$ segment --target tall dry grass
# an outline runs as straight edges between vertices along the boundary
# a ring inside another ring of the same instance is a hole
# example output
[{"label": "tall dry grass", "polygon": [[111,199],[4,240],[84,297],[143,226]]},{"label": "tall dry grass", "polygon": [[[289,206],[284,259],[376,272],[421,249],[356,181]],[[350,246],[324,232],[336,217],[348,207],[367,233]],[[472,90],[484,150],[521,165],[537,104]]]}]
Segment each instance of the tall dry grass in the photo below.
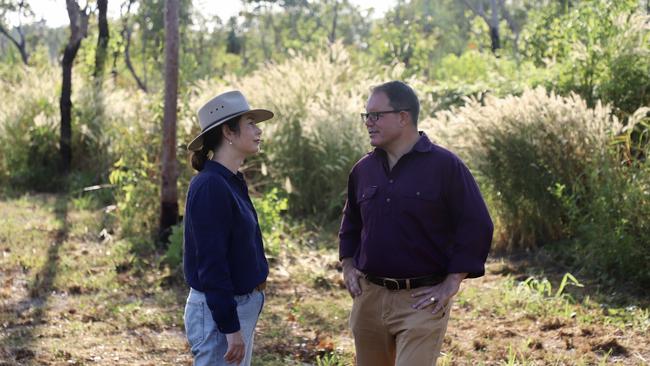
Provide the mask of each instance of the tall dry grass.
[{"label": "tall dry grass", "polygon": [[427,120],[428,128],[432,135],[461,154],[478,173],[481,181],[489,192],[493,210],[497,214],[500,225],[500,244],[507,248],[528,247],[570,236],[567,214],[557,193],[570,194],[583,184],[587,174],[611,157],[609,144],[614,136],[621,130],[622,126],[611,114],[611,108],[599,104],[593,109],[588,108],[584,100],[576,95],[562,97],[538,88],[526,91],[520,96],[511,96],[500,98],[489,96],[481,103],[475,99],[468,99],[466,106],[438,113],[435,119]]},{"label": "tall dry grass", "polygon": [[442,112],[424,122],[425,127],[436,140],[460,154],[472,168],[485,194],[497,225],[495,246],[498,250],[528,249],[543,245],[558,249],[558,257],[574,266],[596,274],[628,279],[634,278],[650,285],[650,271],[646,268],[650,255],[650,241],[646,233],[650,227],[650,168],[645,160],[650,148],[647,142],[631,146],[640,139],[631,137],[633,131],[648,131],[648,108],[639,109],[625,128],[614,115],[611,107],[598,102],[594,108],[589,108],[582,98],[574,94],[562,97],[539,88],[525,91],[522,95],[499,98],[489,96],[481,103],[475,99],[466,99],[466,106]]},{"label": "tall dry grass", "polygon": [[[289,197],[289,209],[295,216],[315,216],[321,218],[330,218],[338,216],[344,203],[347,176],[353,164],[370,149],[364,126],[359,117],[369,92],[370,87],[383,81],[382,77],[388,76],[385,70],[378,70],[376,75],[353,64],[347,51],[340,44],[336,44],[313,57],[298,55],[281,64],[269,64],[248,76],[240,78],[227,78],[225,82],[203,82],[196,87],[196,96],[191,103],[194,109],[212,96],[230,89],[241,89],[253,105],[270,109],[276,114],[274,119],[259,126],[264,130],[263,155],[251,161],[250,170],[257,171],[258,180],[281,189]],[[186,128],[196,125],[193,121],[187,120]],[[266,177],[261,174],[263,164]]]}]

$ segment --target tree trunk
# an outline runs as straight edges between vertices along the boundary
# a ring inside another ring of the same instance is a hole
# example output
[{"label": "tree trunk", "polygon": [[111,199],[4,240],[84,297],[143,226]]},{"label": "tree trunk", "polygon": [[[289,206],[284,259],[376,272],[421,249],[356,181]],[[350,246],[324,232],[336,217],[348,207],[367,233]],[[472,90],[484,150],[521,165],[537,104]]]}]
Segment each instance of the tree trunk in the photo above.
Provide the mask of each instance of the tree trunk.
[{"label": "tree trunk", "polygon": [[333,13],[333,19],[331,31],[329,39],[330,43],[334,43],[336,40],[336,33],[338,13],[338,0],[335,0],[335,3]]},{"label": "tree trunk", "polygon": [[487,14],[485,12],[482,0],[478,0],[478,5],[476,6],[469,0],[463,0],[464,4],[485,21],[489,29],[489,33],[491,41],[491,49],[493,53],[497,51],[496,50],[501,48],[500,42],[499,25],[499,8],[497,0],[490,0],[491,13],[491,17],[488,18]]},{"label": "tree trunk", "polygon": [[491,18],[489,23],[488,21],[489,28],[490,30],[491,46],[493,54],[497,50],[501,48],[500,42],[499,25],[499,12],[498,5],[496,0],[490,0],[491,10]]},{"label": "tree trunk", "polygon": [[72,157],[71,148],[71,118],[72,104],[71,100],[72,86],[72,70],[74,59],[80,46],[80,41],[73,44],[68,44],[65,49],[62,64],[62,82],[60,102],[61,123],[60,126],[60,143],[61,167],[64,174],[67,174],[70,170]]},{"label": "tree trunk", "polygon": [[107,54],[107,49],[110,35],[109,32],[109,28],[107,20],[107,4],[108,0],[97,0],[98,14],[98,29],[99,33],[95,57],[95,63],[94,78],[97,79],[101,77],[104,71],[104,67]]},{"label": "tree trunk", "polygon": [[176,155],[176,130],[178,83],[179,72],[178,68],[179,30],[179,0],[166,0],[165,17],[165,86],[163,128],[161,186],[161,208],[159,236],[162,242],[167,242],[170,232],[170,228],[178,222],[177,164]]},{"label": "tree trunk", "polygon": [[514,18],[513,18],[508,10],[504,0],[499,0],[499,4],[501,8],[501,12],[508,25],[508,26],[514,35],[513,46],[514,57],[518,65],[519,63],[519,53],[518,49],[521,30],[521,26],[515,22]]},{"label": "tree trunk", "polygon": [[62,82],[60,102],[61,121],[60,126],[60,142],[61,168],[64,175],[68,174],[70,170],[72,158],[71,138],[72,132],[71,124],[72,104],[71,100],[72,88],[72,69],[77,52],[80,47],[82,39],[86,36],[88,24],[88,15],[85,7],[83,12],[75,0],[66,0],[67,9],[70,21],[70,37],[64,52],[62,63]]}]

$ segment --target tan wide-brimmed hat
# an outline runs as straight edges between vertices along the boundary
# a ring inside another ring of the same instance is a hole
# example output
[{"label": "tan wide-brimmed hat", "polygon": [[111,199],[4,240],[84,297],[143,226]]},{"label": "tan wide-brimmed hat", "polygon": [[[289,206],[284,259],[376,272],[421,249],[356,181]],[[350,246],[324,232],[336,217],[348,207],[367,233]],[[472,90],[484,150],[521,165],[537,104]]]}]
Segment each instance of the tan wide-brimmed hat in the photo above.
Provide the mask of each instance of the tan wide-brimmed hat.
[{"label": "tan wide-brimmed hat", "polygon": [[238,91],[231,91],[219,95],[210,100],[198,110],[199,124],[201,128],[201,133],[191,141],[187,149],[191,151],[201,150],[203,143],[203,137],[207,132],[229,120],[245,114],[250,115],[254,120],[257,123],[270,119],[275,115],[271,111],[264,109],[251,109],[248,103],[242,93]]}]

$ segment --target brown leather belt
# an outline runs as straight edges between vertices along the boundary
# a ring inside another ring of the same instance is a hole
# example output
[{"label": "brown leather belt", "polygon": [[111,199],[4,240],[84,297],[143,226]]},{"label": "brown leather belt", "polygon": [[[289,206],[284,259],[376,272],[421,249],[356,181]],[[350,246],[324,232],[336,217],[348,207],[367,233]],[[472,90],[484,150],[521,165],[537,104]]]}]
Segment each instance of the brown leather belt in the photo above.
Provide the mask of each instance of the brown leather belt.
[{"label": "brown leather belt", "polygon": [[265,281],[261,283],[255,287],[255,290],[260,291],[262,291],[266,289],[266,285],[267,285],[266,281]]},{"label": "brown leather belt", "polygon": [[433,286],[439,284],[446,278],[446,274],[439,274],[421,277],[399,279],[382,277],[366,274],[365,278],[370,282],[394,291],[399,290],[416,288],[426,286]]}]

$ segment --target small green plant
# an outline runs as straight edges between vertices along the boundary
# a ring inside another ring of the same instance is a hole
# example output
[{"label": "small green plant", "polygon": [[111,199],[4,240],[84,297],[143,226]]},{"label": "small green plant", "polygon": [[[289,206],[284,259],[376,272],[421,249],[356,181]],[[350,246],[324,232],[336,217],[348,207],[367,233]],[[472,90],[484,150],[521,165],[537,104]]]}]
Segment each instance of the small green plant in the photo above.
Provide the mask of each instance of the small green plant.
[{"label": "small green plant", "polygon": [[280,192],[277,188],[273,188],[261,196],[252,198],[254,205],[258,215],[258,219],[267,253],[272,256],[276,256],[279,252],[283,243],[283,235],[286,231],[287,227],[284,216],[288,208],[288,198],[282,197]]},{"label": "small green plant", "polygon": [[316,357],[316,366],[345,366],[341,359],[339,357],[335,352],[330,352],[320,356],[320,355]]},{"label": "small green plant", "polygon": [[170,268],[177,268],[182,264],[183,256],[184,230],[184,223],[180,223],[172,227],[171,233],[169,237],[169,244],[165,253],[163,257],[163,262],[170,266]]}]

